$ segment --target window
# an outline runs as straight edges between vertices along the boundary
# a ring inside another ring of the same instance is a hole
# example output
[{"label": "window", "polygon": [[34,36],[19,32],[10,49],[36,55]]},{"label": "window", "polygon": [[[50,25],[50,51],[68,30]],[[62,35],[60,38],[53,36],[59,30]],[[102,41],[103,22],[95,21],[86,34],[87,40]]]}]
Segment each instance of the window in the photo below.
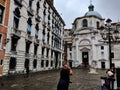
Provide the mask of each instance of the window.
[{"label": "window", "polygon": [[4,7],[0,5],[0,25],[3,21],[3,17],[4,11]]},{"label": "window", "polygon": [[46,62],[46,67],[48,67],[49,63],[48,59]]},{"label": "window", "polygon": [[1,49],[2,41],[2,34],[0,34],[0,47]]},{"label": "window", "polygon": [[43,21],[45,21],[45,15],[43,15]]},{"label": "window", "polygon": [[20,14],[19,8],[17,7],[14,12],[14,20],[13,27],[16,29],[18,29],[19,22]]},{"label": "window", "polygon": [[12,37],[11,50],[12,51],[16,51],[17,44],[17,40],[16,39]]},{"label": "window", "polygon": [[53,58],[53,51],[51,51],[51,58]]},{"label": "window", "polygon": [[83,27],[87,27],[88,25],[88,23],[86,19],[84,19],[83,22]]},{"label": "window", "polygon": [[101,46],[101,50],[104,50],[104,46]]},{"label": "window", "polygon": [[37,50],[38,46],[36,45],[34,45],[34,55],[37,55]]},{"label": "window", "polygon": [[16,65],[16,58],[12,57],[10,58],[9,69],[15,69]]},{"label": "window", "polygon": [[25,59],[24,67],[27,68],[29,65],[29,61],[30,63],[29,59]]},{"label": "window", "polygon": [[69,48],[70,51],[72,51],[71,45]]},{"label": "window", "polygon": [[46,51],[47,54],[47,58],[49,55],[49,49],[47,49],[47,53]]},{"label": "window", "polygon": [[48,31],[47,38],[47,42],[49,45],[49,40],[50,36]]},{"label": "window", "polygon": [[44,56],[44,52],[45,48],[42,48],[42,56]]},{"label": "window", "polygon": [[29,53],[30,43],[26,43],[26,53]]},{"label": "window", "polygon": [[35,29],[35,37],[38,38],[38,36],[39,26],[40,25],[36,24]]},{"label": "window", "polygon": [[4,64],[3,63],[3,60],[0,60],[0,65]]},{"label": "window", "polygon": [[53,65],[53,61],[51,61],[51,68]]},{"label": "window", "polygon": [[46,35],[42,34],[42,41],[45,41],[45,36]]},{"label": "window", "polygon": [[27,24],[28,22],[27,27],[27,33],[30,34],[31,34],[31,30],[32,22],[31,18],[28,18]]},{"label": "window", "polygon": [[32,1],[34,0],[29,0],[29,7],[32,7]]},{"label": "window", "polygon": [[96,22],[97,26],[98,29],[99,27],[99,22]]},{"label": "window", "polygon": [[39,10],[40,6],[39,0],[36,5],[37,6],[36,11],[37,14],[39,14]]},{"label": "window", "polygon": [[44,67],[44,60],[42,60],[41,63],[41,67]]},{"label": "window", "polygon": [[34,59],[33,64],[33,68],[36,68],[37,66],[37,61],[38,60]]},{"label": "window", "polygon": [[70,53],[70,59],[72,59],[72,53]]}]

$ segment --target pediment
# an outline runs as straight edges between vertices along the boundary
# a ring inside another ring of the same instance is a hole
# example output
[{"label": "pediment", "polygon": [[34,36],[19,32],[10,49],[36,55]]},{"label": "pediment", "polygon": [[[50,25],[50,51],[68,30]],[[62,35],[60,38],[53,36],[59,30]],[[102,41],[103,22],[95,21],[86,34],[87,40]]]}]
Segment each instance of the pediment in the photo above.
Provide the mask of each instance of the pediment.
[{"label": "pediment", "polygon": [[82,47],[81,46],[80,51],[85,51],[83,52],[87,51],[85,52],[90,51],[90,47]]}]

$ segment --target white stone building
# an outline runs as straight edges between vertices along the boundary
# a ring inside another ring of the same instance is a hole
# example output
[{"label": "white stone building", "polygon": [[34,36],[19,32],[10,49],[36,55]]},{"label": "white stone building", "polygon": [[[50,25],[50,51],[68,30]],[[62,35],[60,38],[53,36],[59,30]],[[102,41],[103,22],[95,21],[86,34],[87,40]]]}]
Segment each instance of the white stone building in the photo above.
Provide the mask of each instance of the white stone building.
[{"label": "white stone building", "polygon": [[[94,7],[91,3],[89,7],[88,6],[89,11],[85,13],[85,15],[81,17],[79,17],[74,20],[72,30],[67,30],[69,29],[64,30],[65,35],[66,34],[64,38],[67,43],[67,58],[71,65],[71,61],[72,63],[71,67],[78,67],[79,65],[83,65],[83,64],[87,66],[88,65],[96,64],[96,68],[109,68],[109,49],[108,44],[101,42],[102,38],[100,34],[100,30],[98,30],[101,26],[105,26],[104,21],[105,19],[96,11],[94,11]],[[118,61],[120,64],[120,59],[118,53],[117,56],[113,58],[112,59],[112,63],[116,63],[115,64],[118,68]],[[113,50],[114,47],[116,46],[112,45],[112,50],[115,55],[115,52],[117,51]],[[72,48],[72,50],[69,49]],[[118,57],[117,58],[117,59],[114,58]],[[68,33],[70,32],[71,34]]]},{"label": "white stone building", "polygon": [[53,4],[55,2],[52,0],[10,0],[10,5],[8,26],[7,37],[7,41],[5,49],[5,54],[3,71],[3,75],[10,73],[20,73],[25,72],[27,66],[29,66],[30,70],[30,71],[34,72],[42,70],[46,70],[55,68],[59,68],[62,66],[63,56],[63,32],[65,24],[63,20],[55,8]]}]

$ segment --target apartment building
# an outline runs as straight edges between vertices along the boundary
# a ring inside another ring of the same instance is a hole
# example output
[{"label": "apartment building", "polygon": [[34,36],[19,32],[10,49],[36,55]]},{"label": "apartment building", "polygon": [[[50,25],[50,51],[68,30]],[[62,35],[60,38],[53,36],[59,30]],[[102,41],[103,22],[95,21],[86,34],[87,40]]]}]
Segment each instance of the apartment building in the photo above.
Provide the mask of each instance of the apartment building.
[{"label": "apartment building", "polygon": [[4,53],[5,49],[5,46],[7,42],[6,35],[7,37],[7,32],[6,34],[7,30],[8,23],[9,11],[8,13],[9,7],[9,1],[7,0],[0,0],[0,77],[2,75],[3,69],[3,63],[5,52]]},{"label": "apartment building", "polygon": [[25,73],[26,67],[29,67],[31,72],[35,72],[43,70],[53,69],[62,67],[63,55],[63,32],[65,24],[63,20],[57,11],[54,6],[54,1],[52,0],[6,0],[10,2],[9,5],[10,5],[9,14],[8,13],[9,17],[7,32],[7,41],[5,49],[5,55],[3,65],[4,63],[3,71],[3,75],[9,74],[24,73]]}]

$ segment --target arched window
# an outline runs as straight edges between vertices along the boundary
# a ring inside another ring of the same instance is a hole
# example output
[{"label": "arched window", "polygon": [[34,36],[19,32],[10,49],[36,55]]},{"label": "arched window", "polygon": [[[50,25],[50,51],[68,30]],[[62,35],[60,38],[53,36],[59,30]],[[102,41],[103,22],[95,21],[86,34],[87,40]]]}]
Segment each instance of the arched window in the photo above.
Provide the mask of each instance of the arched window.
[{"label": "arched window", "polygon": [[30,34],[31,34],[31,30],[32,22],[31,18],[28,18],[27,25],[27,33]]},{"label": "arched window", "polygon": [[20,11],[18,7],[16,9],[15,7],[14,16],[14,21],[13,26],[16,30],[17,28],[18,30],[19,20],[21,16],[20,15]]},{"label": "arched window", "polygon": [[35,37],[38,38],[38,34],[39,28],[39,24],[37,23],[35,27]]},{"label": "arched window", "polygon": [[83,25],[83,27],[87,27],[88,25],[88,23],[86,19],[84,19],[82,23]]},{"label": "arched window", "polygon": [[96,25],[98,29],[99,27],[99,22],[97,20]]}]

